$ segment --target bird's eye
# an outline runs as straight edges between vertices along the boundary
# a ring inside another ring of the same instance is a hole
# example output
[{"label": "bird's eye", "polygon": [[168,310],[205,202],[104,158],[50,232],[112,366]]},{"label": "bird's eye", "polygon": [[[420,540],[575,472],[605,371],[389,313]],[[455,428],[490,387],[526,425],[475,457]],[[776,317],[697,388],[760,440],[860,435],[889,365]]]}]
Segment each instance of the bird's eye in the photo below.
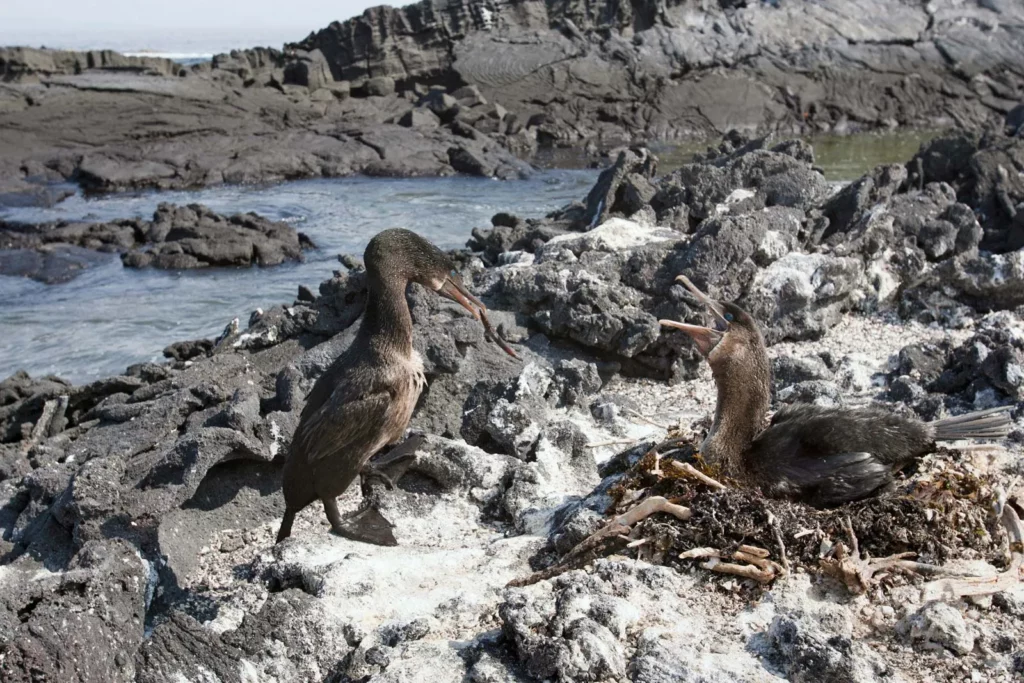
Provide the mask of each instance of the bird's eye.
[{"label": "bird's eye", "polygon": [[456,270],[454,269],[453,268],[450,272],[450,276],[454,278],[458,276]]},{"label": "bird's eye", "polygon": [[733,322],[734,318],[734,317],[731,313],[727,312],[724,315],[725,320],[729,322]]}]

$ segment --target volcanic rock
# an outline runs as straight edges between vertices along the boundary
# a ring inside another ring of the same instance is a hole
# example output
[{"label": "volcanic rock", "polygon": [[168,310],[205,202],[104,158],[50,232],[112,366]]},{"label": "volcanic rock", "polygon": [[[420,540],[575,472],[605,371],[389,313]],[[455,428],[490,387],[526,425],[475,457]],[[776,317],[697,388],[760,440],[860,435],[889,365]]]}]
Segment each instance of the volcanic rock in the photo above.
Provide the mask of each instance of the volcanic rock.
[{"label": "volcanic rock", "polygon": [[[512,7],[467,3],[454,8],[426,0],[404,8],[374,8],[345,22],[336,22],[291,47],[303,50],[322,49],[336,78],[357,81],[379,76],[420,83],[456,82],[469,85],[454,99],[499,101],[522,119],[544,144],[570,144],[594,137],[611,147],[634,139],[712,136],[731,129],[852,130],[956,121],[972,126],[1001,119],[1020,102],[1022,82],[1015,66],[1024,60],[1019,41],[1020,8],[1010,3],[969,3],[931,8],[886,0],[862,0],[853,15],[837,0],[808,11],[803,4],[779,2],[716,2],[695,8],[685,1],[623,9],[599,1],[566,6],[532,2]],[[885,22],[866,22],[861,17],[886,17]]]},{"label": "volcanic rock", "polygon": [[[352,341],[366,298],[366,272],[355,258],[314,292],[230,322],[218,338],[169,345],[166,364],[146,363],[84,386],[19,373],[0,383],[0,573],[8,590],[0,600],[0,646],[5,680],[29,680],[33,672],[82,680],[276,679],[483,680],[781,680],[874,680],[927,668],[952,681],[964,674],[921,643],[936,643],[972,666],[1015,667],[1016,635],[1000,607],[970,616],[920,604],[920,578],[893,575],[860,598],[830,578],[809,578],[852,530],[871,557],[914,551],[922,563],[969,562],[997,572],[1005,562],[1005,540],[992,518],[989,491],[1008,486],[1019,469],[1019,443],[983,459],[944,449],[898,478],[896,492],[833,510],[814,510],[732,484],[720,491],[663,473],[696,451],[713,410],[711,379],[688,339],[657,324],[662,317],[706,324],[706,314],[674,277],[684,271],[715,297],[738,300],[766,329],[778,403],[860,404],[872,400],[932,418],[1021,401],[1024,333],[1008,289],[929,279],[952,264],[1014,257],[979,250],[979,225],[947,180],[850,195],[845,228],[826,237],[825,196],[808,147],[732,136],[682,173],[656,178],[651,154],[633,150],[618,158],[641,160],[612,190],[613,171],[594,194],[642,221],[613,216],[591,227],[581,202],[536,220],[500,214],[470,242],[481,251],[450,254],[470,288],[488,304],[488,319],[520,355],[515,361],[488,339],[479,319],[417,284],[406,292],[427,384],[410,426],[425,435],[411,458],[393,473],[394,489],[367,481],[365,491],[395,525],[398,548],[374,547],[331,535],[318,505],[299,514],[292,537],[275,546],[281,466],[312,384]],[[620,557],[555,564],[643,491],[660,493],[692,508],[689,520],[655,514],[600,548]],[[679,553],[698,547],[730,554],[741,544],[755,544],[791,570],[767,586],[718,574]],[[140,233],[171,243],[177,220],[234,224],[194,208],[165,209],[166,221],[109,224],[81,234],[120,250]],[[971,332],[934,329],[900,320],[905,297],[955,300]],[[657,188],[666,187],[662,215],[687,216],[687,227],[651,225]],[[657,459],[648,455],[669,423],[686,443]],[[364,487],[353,487],[338,499],[345,514],[359,507]],[[538,569],[551,578],[522,585]],[[859,186],[878,188],[873,172]]]},{"label": "volcanic rock", "polygon": [[[302,260],[302,250],[314,246],[307,238],[286,223],[270,221],[252,213],[224,217],[201,205],[177,206],[164,203],[157,208],[151,222],[134,219],[92,224],[63,222],[39,225],[8,225],[0,233],[0,274],[25,275],[47,283],[66,281],[74,277],[83,266],[98,261],[97,257],[78,261],[69,260],[60,269],[52,262],[56,254],[80,254],[86,249],[108,252],[121,252],[124,265],[131,268],[153,267],[178,270],[214,266],[274,266],[289,260]],[[38,268],[24,268],[26,263],[40,263]]]}]

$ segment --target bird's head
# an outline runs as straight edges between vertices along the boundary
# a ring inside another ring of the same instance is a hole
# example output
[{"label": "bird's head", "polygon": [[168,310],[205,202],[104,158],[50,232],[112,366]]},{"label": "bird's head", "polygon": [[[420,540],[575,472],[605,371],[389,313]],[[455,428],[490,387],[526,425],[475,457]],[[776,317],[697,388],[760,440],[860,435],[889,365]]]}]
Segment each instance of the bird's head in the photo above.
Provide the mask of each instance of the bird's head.
[{"label": "bird's head", "polygon": [[706,310],[710,319],[707,326],[693,325],[671,320],[659,320],[661,325],[683,331],[692,338],[701,354],[706,358],[717,376],[732,370],[747,374],[767,368],[767,356],[764,339],[756,322],[748,313],[734,303],[712,299],[698,288],[683,274],[677,277]]},{"label": "bird's head", "polygon": [[430,242],[413,232],[402,228],[395,228],[380,232],[370,241],[364,253],[364,261],[368,272],[379,278],[395,278],[405,282],[416,282],[436,293],[461,305],[477,319],[483,322],[487,335],[512,357],[517,357],[513,350],[502,340],[492,328],[486,314],[486,306],[469,291],[458,272],[452,259]]}]

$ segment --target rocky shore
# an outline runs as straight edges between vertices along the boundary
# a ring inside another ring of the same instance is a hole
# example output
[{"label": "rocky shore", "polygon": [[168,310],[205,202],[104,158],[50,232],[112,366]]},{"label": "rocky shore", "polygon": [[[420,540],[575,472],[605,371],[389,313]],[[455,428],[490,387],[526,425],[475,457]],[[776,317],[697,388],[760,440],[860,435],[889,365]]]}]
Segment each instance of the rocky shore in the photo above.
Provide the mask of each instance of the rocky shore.
[{"label": "rocky shore", "polygon": [[893,0],[670,1],[638,4],[592,0],[570,3],[425,0],[403,8],[377,7],[344,22],[337,22],[284,49],[260,48],[216,56],[212,63],[185,68],[167,60],[125,57],[111,52],[81,53],[14,48],[0,49],[0,201],[47,202],[62,196],[50,183],[69,180],[94,193],[137,188],[176,188],[363,173],[374,175],[441,175],[459,172],[506,178],[529,172],[513,154],[526,158],[543,147],[574,146],[592,151],[640,141],[716,137],[732,129],[753,133],[849,132],[898,126],[979,128],[1007,114],[1024,97],[1024,9],[1014,0],[931,0],[922,4]]},{"label": "rocky shore", "polygon": [[177,206],[165,203],[157,208],[151,221],[128,219],[104,223],[6,224],[0,220],[0,274],[28,277],[49,284],[69,281],[94,259],[93,252],[119,253],[125,266],[131,268],[153,267],[172,271],[217,266],[225,267],[270,266],[302,259],[302,250],[315,247],[309,238],[286,223],[270,221],[253,213],[222,216],[201,205]]},{"label": "rocky shore", "polygon": [[[186,69],[164,60],[137,59],[122,67],[116,54],[105,60],[92,58],[93,53],[56,53],[26,48],[0,48],[0,204],[59,202],[69,190],[53,183],[73,182],[88,192],[197,187],[231,183],[257,183],[308,177],[365,174],[375,176],[451,175],[457,172],[508,179],[528,174],[532,169],[495,140],[471,126],[446,116],[448,109],[432,103],[428,90],[397,92],[394,82],[383,78],[352,92],[348,83],[327,82],[297,69],[281,50],[262,49],[218,56],[213,62]],[[477,104],[481,116],[487,113],[486,103]]]},{"label": "rocky shore", "polygon": [[[493,323],[522,358],[517,363],[485,339],[482,327],[458,307],[413,286],[408,296],[429,383],[411,423],[428,437],[394,491],[376,491],[400,543],[395,549],[363,545],[330,535],[317,508],[303,511],[286,543],[272,545],[281,512],[280,469],[310,385],[352,337],[366,292],[358,257],[313,292],[228,325],[221,337],[168,346],[166,363],[132,365],[124,374],[81,386],[18,374],[0,383],[0,664],[4,680],[206,681],[741,681],[1010,680],[1024,672],[1024,589],[1019,582],[995,596],[935,599],[927,577],[893,574],[860,595],[826,573],[827,549],[849,541],[845,518],[872,556],[904,552],[972,574],[993,575],[1015,565],[992,506],[1024,503],[1024,265],[1022,258],[1024,139],[1009,125],[986,134],[952,132],[928,144],[907,164],[880,167],[838,192],[825,183],[808,144],[731,135],[690,164],[663,176],[646,148],[624,149],[584,200],[535,221],[500,213],[454,256],[466,280],[489,306]],[[907,475],[888,498],[829,511],[764,501],[755,492],[707,490],[690,481],[651,480],[639,457],[674,426],[699,440],[716,400],[709,372],[682,336],[659,329],[658,318],[701,319],[673,278],[683,272],[716,297],[735,299],[764,325],[771,348],[774,404],[798,401],[851,405],[874,402],[928,419],[996,405],[1014,405],[1015,430],[1004,444],[941,452]],[[696,512],[689,522],[655,514],[625,541],[559,570],[569,552],[632,495],[660,486],[678,486]],[[711,572],[678,552],[708,547],[730,552],[743,542],[762,546],[790,570],[767,585]],[[552,568],[551,577],[519,588],[506,585]],[[352,489],[340,502],[354,509],[361,493]]]},{"label": "rocky shore", "polygon": [[1003,115],[1020,101],[1023,78],[1022,6],[1009,0],[986,2],[871,0],[778,1],[682,0],[636,4],[599,0],[571,2],[443,3],[426,0],[404,8],[379,7],[344,22],[338,22],[291,46],[327,63],[333,78],[352,81],[383,76],[407,82],[429,79],[475,85],[521,119],[538,120],[537,138],[543,143],[572,143],[592,138],[621,142],[645,138],[668,139],[718,135],[734,128],[749,132],[772,129],[789,132],[846,131],[898,125],[974,127]]}]

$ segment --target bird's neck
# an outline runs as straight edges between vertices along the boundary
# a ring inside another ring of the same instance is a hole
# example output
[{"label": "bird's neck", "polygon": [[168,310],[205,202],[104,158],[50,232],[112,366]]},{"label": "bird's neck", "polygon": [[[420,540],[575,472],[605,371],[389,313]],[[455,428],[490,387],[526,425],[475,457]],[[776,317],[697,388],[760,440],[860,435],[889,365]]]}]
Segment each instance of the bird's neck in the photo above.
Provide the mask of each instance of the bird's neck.
[{"label": "bird's neck", "polygon": [[375,273],[368,277],[368,296],[360,333],[373,350],[382,354],[401,353],[404,357],[412,354],[412,318],[406,298],[407,279],[383,277]]},{"label": "bird's neck", "polygon": [[755,438],[764,428],[770,403],[769,380],[767,376],[761,377],[762,372],[756,371],[737,377],[718,372],[714,372],[717,389],[717,402],[714,422],[701,448],[701,452],[706,461],[726,472],[736,473],[742,470],[742,457]]}]

